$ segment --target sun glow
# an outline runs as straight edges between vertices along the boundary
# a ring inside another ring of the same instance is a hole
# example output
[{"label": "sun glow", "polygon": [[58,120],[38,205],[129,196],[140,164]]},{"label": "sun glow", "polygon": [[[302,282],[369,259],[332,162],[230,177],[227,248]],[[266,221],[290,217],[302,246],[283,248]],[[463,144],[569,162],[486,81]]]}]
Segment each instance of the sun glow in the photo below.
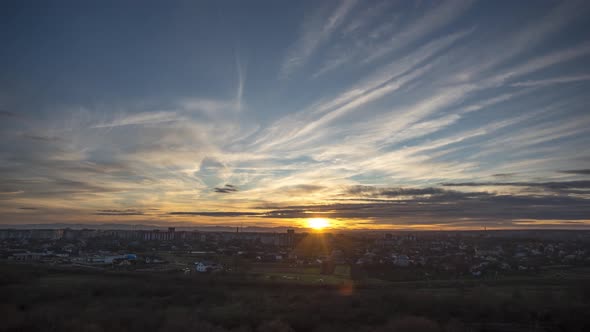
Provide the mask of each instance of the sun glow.
[{"label": "sun glow", "polygon": [[311,218],[307,220],[308,227],[309,227],[316,230],[321,230],[325,228],[330,226],[330,223],[328,219],[322,218]]}]

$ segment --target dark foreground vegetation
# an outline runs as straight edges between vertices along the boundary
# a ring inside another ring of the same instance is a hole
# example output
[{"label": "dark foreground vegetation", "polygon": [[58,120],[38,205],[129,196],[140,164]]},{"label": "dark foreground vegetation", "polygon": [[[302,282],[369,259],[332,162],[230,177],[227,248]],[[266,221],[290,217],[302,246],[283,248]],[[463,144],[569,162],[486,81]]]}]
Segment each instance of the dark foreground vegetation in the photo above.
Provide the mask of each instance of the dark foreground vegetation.
[{"label": "dark foreground vegetation", "polygon": [[465,284],[409,283],[394,283],[379,285],[305,285],[247,281],[236,277],[210,276],[188,276],[110,272],[97,272],[41,266],[8,264],[0,266],[0,283],[1,305],[0,331],[282,331],[562,331],[590,331],[590,282],[583,278],[560,282],[537,281],[533,279],[499,283],[490,281]]}]

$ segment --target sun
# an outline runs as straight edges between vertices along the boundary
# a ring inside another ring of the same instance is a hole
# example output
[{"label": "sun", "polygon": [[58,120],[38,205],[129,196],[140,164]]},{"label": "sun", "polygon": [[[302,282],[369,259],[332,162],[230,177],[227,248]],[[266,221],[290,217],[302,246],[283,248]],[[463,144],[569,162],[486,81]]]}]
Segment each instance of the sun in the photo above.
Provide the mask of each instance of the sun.
[{"label": "sun", "polygon": [[316,230],[321,230],[325,228],[330,226],[330,223],[328,219],[322,218],[309,218],[307,221],[308,227],[309,227]]}]

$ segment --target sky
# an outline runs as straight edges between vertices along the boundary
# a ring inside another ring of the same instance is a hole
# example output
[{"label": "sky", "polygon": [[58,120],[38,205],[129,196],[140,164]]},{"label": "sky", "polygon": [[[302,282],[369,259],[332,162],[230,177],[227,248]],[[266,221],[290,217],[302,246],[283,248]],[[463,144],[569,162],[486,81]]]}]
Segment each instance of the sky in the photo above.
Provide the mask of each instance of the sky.
[{"label": "sky", "polygon": [[371,229],[589,228],[590,224],[590,30],[589,1],[328,1],[6,1],[0,5],[0,224],[99,223],[177,225],[303,226],[309,218],[327,218],[332,228]]}]

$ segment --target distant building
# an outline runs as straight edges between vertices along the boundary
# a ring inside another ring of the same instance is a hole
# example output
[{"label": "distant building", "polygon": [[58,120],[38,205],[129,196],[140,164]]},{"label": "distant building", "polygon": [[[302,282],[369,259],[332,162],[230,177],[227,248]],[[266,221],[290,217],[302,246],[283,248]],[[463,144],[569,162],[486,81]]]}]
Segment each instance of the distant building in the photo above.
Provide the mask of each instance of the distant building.
[{"label": "distant building", "polygon": [[294,246],[295,238],[295,230],[293,229],[288,229],[287,231],[286,244],[288,247],[292,247]]}]

